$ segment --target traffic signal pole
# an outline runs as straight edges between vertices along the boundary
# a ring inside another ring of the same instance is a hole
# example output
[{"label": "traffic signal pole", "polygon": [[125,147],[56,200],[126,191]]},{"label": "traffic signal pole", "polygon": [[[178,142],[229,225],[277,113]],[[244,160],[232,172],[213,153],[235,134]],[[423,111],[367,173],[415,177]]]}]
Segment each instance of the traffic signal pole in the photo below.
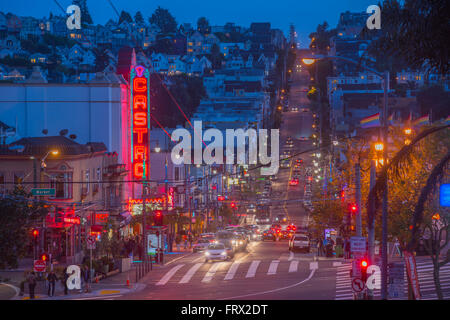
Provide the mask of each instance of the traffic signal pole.
[{"label": "traffic signal pole", "polygon": [[356,212],[356,235],[359,237],[363,236],[362,235],[362,228],[361,207],[361,182],[360,165],[359,160],[355,165],[355,185],[356,189],[355,193],[356,207],[357,205]]}]

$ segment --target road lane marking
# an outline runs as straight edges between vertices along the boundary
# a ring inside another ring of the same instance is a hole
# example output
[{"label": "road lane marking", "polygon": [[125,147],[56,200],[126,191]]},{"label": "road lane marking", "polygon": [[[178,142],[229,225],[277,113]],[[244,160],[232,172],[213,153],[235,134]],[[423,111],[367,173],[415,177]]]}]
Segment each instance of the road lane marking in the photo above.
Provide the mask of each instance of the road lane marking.
[{"label": "road lane marking", "polygon": [[289,272],[297,272],[298,268],[299,261],[297,260],[293,260],[295,261],[291,261],[289,268]]},{"label": "road lane marking", "polygon": [[318,262],[310,262],[310,270],[317,270],[318,268]]},{"label": "road lane marking", "polygon": [[189,253],[180,257],[174,259],[164,264],[164,266],[166,266],[181,259],[189,256],[193,254],[193,252],[192,252],[190,253]]},{"label": "road lane marking", "polygon": [[216,272],[224,263],[222,262],[217,262],[213,264],[206,274],[202,280],[202,282],[210,282],[214,276]]},{"label": "road lane marking", "polygon": [[180,284],[184,283],[188,283],[191,279],[195,273],[203,264],[204,263],[197,263],[188,270],[188,271],[179,282]]},{"label": "road lane marking", "polygon": [[229,280],[233,279],[236,272],[240,264],[240,262],[234,262],[231,266],[229,270],[228,271],[227,275],[225,276],[224,280]]},{"label": "road lane marking", "polygon": [[253,260],[250,266],[246,275],[246,278],[250,278],[255,276],[257,268],[261,261],[259,260],[255,260],[254,262]]},{"label": "road lane marking", "polygon": [[218,299],[216,300],[225,300],[238,299],[240,298],[252,296],[259,295],[276,292],[284,290],[289,289],[302,284],[310,280],[313,276],[315,272],[315,270],[311,270],[310,274],[309,274],[308,278],[305,279],[297,283],[293,284],[289,286],[278,288],[266,291],[259,292],[243,295]]},{"label": "road lane marking", "polygon": [[267,275],[269,275],[276,274],[277,268],[280,261],[278,260],[273,260],[270,265],[268,270]]},{"label": "road lane marking", "polygon": [[294,254],[291,250],[290,255],[288,259],[288,261],[290,261],[294,258]]},{"label": "road lane marking", "polygon": [[184,266],[184,264],[181,264],[174,267],[164,275],[156,285],[165,285],[178,270]]},{"label": "road lane marking", "polygon": [[333,262],[333,267],[337,267],[342,265],[342,262],[338,261],[340,262]]}]

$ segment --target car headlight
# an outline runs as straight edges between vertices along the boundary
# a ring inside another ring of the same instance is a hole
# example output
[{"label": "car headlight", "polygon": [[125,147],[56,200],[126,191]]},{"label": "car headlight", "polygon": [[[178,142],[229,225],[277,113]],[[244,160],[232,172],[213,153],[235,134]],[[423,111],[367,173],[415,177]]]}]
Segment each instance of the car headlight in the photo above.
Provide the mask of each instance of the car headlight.
[{"label": "car headlight", "polygon": [[238,243],[242,245],[243,243],[243,241],[241,241]]},{"label": "car headlight", "polygon": [[223,256],[225,256],[227,253],[225,251],[220,254]]},{"label": "car headlight", "polygon": [[206,256],[209,256],[210,254],[207,250],[205,253]]}]

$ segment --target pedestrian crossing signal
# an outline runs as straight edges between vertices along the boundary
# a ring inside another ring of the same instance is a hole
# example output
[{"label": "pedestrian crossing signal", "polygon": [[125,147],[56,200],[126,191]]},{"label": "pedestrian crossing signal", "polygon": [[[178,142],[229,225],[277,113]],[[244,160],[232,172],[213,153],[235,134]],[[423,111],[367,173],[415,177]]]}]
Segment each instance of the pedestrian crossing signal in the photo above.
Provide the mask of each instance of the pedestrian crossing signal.
[{"label": "pedestrian crossing signal", "polygon": [[163,226],[163,215],[161,211],[159,210],[158,210],[154,212],[154,217],[153,215],[155,226]]}]

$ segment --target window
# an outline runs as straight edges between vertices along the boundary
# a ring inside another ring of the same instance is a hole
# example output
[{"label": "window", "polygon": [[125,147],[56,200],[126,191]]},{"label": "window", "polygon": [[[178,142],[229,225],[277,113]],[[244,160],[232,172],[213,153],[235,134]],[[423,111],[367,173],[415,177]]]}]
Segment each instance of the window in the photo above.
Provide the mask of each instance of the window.
[{"label": "window", "polygon": [[94,194],[98,192],[99,191],[99,187],[101,179],[101,168],[97,168],[96,171],[96,175],[95,179],[97,183],[94,184],[93,188],[93,192]]},{"label": "window", "polygon": [[86,194],[88,194],[90,189],[90,171],[88,168],[85,172],[85,178]]},{"label": "window", "polygon": [[50,177],[50,187],[55,189],[55,195],[54,199],[70,199],[73,197],[72,194],[73,187],[72,182],[72,173],[66,172],[68,173],[59,173],[51,174]]},{"label": "window", "polygon": [[180,169],[179,167],[175,167],[174,170],[174,177],[175,181],[181,180],[180,179]]}]

